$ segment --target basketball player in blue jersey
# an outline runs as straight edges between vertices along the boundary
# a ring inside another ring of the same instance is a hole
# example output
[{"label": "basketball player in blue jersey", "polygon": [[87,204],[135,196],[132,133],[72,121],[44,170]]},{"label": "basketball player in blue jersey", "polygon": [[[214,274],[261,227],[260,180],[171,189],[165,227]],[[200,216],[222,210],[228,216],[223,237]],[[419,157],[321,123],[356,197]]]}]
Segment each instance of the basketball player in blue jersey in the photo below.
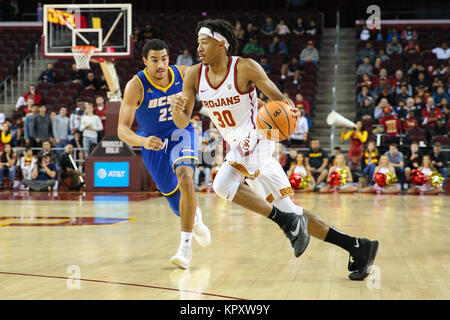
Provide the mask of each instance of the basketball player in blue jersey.
[{"label": "basketball player in blue jersey", "polygon": [[[136,75],[127,83],[120,109],[118,125],[118,137],[129,145],[141,147],[143,160],[157,187],[166,198],[173,212],[181,218],[181,238],[179,247],[177,252],[169,261],[183,269],[189,268],[192,254],[191,244],[192,234],[200,245],[205,247],[210,244],[210,231],[203,222],[200,208],[198,208],[193,179],[194,171],[198,162],[197,153],[198,147],[192,123],[183,129],[177,128],[172,120],[171,107],[171,102],[177,94],[182,93],[183,79],[187,66],[181,66],[169,65],[168,47],[162,40],[152,39],[143,46],[142,59],[146,67]],[[132,123],[136,117],[139,129],[136,133],[131,130]]]}]

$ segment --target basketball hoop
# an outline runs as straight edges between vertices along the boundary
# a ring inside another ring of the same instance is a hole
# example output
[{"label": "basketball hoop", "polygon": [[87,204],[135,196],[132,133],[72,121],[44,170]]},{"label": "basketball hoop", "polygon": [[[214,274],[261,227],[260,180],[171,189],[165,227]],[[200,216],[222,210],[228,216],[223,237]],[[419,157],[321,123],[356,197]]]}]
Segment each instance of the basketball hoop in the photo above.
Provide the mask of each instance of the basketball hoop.
[{"label": "basketball hoop", "polygon": [[73,46],[72,48],[72,52],[78,69],[90,69],[90,64],[89,64],[91,57],[93,54],[96,48],[95,46],[84,45],[80,45],[78,46]]}]

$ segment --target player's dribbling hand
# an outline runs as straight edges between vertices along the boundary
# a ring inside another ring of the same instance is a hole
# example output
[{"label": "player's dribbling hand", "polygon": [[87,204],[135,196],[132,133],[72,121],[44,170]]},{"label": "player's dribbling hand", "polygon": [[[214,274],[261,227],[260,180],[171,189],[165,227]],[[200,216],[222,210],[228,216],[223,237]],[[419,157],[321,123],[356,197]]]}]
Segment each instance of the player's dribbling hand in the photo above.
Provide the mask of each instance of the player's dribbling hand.
[{"label": "player's dribbling hand", "polygon": [[291,111],[294,115],[296,118],[295,127],[294,131],[295,131],[297,127],[300,120],[301,116],[300,110],[295,106],[291,100],[287,100],[285,101],[289,106]]},{"label": "player's dribbling hand", "polygon": [[172,101],[171,105],[172,109],[172,112],[184,112],[186,103],[188,99],[187,97],[181,95],[177,95]]},{"label": "player's dribbling hand", "polygon": [[157,137],[153,136],[149,136],[144,139],[144,142],[142,146],[146,149],[150,150],[157,151],[161,150],[164,146],[162,140]]}]

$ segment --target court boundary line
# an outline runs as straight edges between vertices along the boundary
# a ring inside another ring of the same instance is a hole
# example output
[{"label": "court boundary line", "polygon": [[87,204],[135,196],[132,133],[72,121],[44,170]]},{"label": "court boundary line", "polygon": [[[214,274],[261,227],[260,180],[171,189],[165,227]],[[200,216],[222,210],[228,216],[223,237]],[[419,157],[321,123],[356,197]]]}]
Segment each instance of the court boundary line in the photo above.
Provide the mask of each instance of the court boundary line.
[{"label": "court boundary line", "polygon": [[[180,292],[185,293],[193,293],[195,294],[209,296],[223,298],[233,300],[249,300],[247,299],[241,298],[223,295],[211,293],[194,291],[190,290],[184,290],[166,287],[151,285],[121,282],[104,280],[79,278],[78,280],[88,282],[100,283],[120,285],[146,288],[163,290]],[[24,273],[12,272],[0,271],[0,274],[7,275],[23,276],[44,278],[55,279],[60,279],[65,280],[69,279],[68,277],[48,275],[36,274]]]}]

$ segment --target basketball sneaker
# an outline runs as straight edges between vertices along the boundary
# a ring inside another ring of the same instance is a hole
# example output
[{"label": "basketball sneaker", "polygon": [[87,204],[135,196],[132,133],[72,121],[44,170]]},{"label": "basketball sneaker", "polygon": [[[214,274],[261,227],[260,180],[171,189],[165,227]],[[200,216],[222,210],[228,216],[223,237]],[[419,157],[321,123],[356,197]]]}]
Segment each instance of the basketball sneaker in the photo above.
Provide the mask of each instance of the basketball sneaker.
[{"label": "basketball sneaker", "polygon": [[348,265],[348,270],[352,272],[348,277],[352,280],[362,280],[366,278],[370,274],[372,266],[376,256],[378,248],[378,241],[374,240],[374,241],[364,238],[358,238],[357,241],[358,248],[353,255],[350,255]]},{"label": "basketball sneaker", "polygon": [[294,250],[295,257],[299,257],[306,249],[309,243],[310,239],[310,235],[308,231],[308,218],[304,215],[297,215],[293,223],[289,229],[285,230],[285,234],[291,243]]},{"label": "basketball sneaker", "polygon": [[203,223],[202,218],[202,213],[199,207],[197,207],[196,214],[196,222],[194,225],[193,231],[193,235],[196,240],[199,244],[200,246],[205,247],[209,246],[211,242],[211,236],[210,231],[207,226]]},{"label": "basketball sneaker", "polygon": [[189,269],[191,259],[192,255],[192,250],[190,247],[186,246],[181,246],[178,250],[176,254],[170,259],[170,262],[179,267],[183,269]]}]

